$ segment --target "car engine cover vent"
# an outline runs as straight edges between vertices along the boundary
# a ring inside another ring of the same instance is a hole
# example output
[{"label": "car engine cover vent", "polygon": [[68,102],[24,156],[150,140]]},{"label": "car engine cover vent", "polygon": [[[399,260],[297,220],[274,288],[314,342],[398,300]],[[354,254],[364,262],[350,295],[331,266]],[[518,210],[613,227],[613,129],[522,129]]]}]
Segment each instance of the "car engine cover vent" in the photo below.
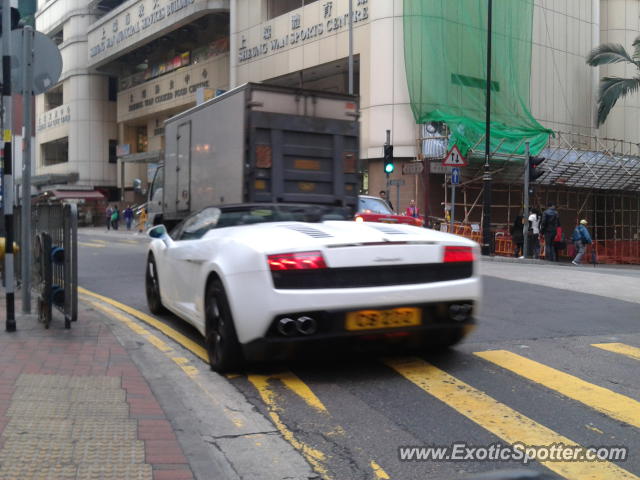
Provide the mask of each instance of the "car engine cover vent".
[{"label": "car engine cover vent", "polygon": [[315,238],[328,238],[333,236],[328,233],[310,227],[299,225],[289,225],[284,228],[286,228],[302,233]]},{"label": "car engine cover vent", "polygon": [[402,231],[392,228],[394,227],[389,227],[382,225],[367,225],[371,228],[373,228],[383,233],[393,235],[403,235],[407,233]]}]

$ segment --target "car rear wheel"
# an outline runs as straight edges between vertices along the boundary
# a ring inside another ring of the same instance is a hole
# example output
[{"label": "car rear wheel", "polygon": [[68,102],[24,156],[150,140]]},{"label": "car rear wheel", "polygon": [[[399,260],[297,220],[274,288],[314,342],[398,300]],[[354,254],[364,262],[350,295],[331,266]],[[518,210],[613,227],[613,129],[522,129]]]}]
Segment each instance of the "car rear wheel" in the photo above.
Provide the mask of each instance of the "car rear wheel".
[{"label": "car rear wheel", "polygon": [[224,288],[219,280],[214,280],[208,284],[206,292],[206,328],[205,341],[211,369],[218,372],[225,372],[240,368],[243,363],[243,357],[236,333],[231,312]]},{"label": "car rear wheel", "polygon": [[162,303],[156,264],[153,255],[149,255],[145,277],[145,289],[148,306],[152,314],[160,314],[166,311]]}]

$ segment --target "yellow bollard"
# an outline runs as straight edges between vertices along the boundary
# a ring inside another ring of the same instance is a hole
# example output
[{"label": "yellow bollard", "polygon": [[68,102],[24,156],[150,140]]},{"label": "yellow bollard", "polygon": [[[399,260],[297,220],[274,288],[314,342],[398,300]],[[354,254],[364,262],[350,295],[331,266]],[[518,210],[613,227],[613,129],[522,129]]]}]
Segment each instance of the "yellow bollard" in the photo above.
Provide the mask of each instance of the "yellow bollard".
[{"label": "yellow bollard", "polygon": [[[5,239],[4,237],[0,237],[0,261],[4,260],[5,250]],[[19,248],[18,246],[14,241],[13,248],[14,253],[19,253]]]}]

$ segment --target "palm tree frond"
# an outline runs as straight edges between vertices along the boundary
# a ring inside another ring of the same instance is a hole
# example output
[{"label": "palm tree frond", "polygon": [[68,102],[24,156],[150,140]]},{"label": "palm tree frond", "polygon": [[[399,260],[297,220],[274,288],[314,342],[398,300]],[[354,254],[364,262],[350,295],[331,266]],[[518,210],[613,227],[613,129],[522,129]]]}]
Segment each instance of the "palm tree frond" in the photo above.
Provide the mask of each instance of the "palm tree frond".
[{"label": "palm tree frond", "polygon": [[591,51],[588,55],[586,61],[589,66],[597,66],[616,63],[628,62],[637,65],[636,61],[629,54],[623,46],[619,44],[602,44]]},{"label": "palm tree frond", "polygon": [[632,44],[632,45],[634,49],[633,57],[636,63],[640,63],[640,36],[639,36],[637,37],[636,37]]},{"label": "palm tree frond", "polygon": [[630,94],[635,93],[640,87],[640,76],[632,78],[603,77],[600,82],[598,100],[597,123],[598,127],[603,124],[611,110],[615,105],[619,99],[623,98]]}]

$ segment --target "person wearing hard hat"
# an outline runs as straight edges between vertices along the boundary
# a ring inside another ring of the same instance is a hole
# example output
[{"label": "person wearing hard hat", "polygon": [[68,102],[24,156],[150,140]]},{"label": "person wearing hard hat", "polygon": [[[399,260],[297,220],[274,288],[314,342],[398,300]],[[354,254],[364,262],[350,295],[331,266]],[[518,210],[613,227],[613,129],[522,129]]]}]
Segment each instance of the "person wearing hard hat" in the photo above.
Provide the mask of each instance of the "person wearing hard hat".
[{"label": "person wearing hard hat", "polygon": [[586,245],[592,243],[592,239],[586,226],[589,223],[583,218],[575,228],[572,236],[572,240],[575,247],[576,255],[572,262],[573,265],[579,265],[584,254],[585,253]]}]

